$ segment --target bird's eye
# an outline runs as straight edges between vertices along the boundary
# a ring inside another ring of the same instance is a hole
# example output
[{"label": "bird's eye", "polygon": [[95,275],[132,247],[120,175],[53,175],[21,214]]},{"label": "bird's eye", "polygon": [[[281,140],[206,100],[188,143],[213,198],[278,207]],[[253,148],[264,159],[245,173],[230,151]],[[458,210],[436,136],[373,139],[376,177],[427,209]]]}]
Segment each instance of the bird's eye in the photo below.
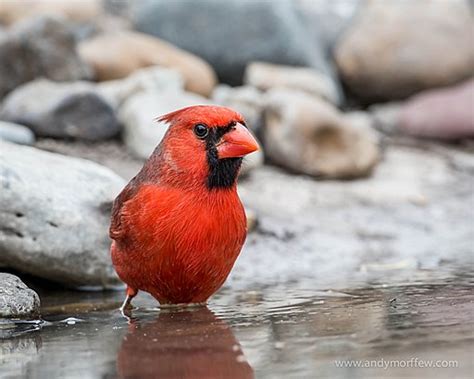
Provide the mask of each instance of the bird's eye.
[{"label": "bird's eye", "polygon": [[209,131],[208,127],[206,125],[202,124],[198,124],[194,126],[194,132],[197,137],[201,139],[205,138],[208,135]]}]

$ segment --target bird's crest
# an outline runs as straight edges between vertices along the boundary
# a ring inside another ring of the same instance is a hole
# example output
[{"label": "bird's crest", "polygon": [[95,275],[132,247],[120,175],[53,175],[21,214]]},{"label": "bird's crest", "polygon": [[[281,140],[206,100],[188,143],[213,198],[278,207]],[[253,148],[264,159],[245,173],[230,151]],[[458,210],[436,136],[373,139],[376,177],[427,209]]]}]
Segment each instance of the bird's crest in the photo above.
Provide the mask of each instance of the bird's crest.
[{"label": "bird's crest", "polygon": [[243,122],[243,119],[241,115],[229,108],[213,105],[194,105],[177,110],[158,117],[154,121],[172,124],[179,122],[202,122],[206,123],[211,127],[215,125],[226,125],[231,121]]}]

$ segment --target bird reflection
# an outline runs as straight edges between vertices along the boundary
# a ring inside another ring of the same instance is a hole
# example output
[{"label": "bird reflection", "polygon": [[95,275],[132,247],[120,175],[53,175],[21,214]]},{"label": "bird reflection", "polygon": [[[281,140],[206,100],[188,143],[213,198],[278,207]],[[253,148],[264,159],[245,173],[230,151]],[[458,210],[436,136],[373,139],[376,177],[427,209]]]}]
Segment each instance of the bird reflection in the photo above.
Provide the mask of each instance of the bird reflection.
[{"label": "bird reflection", "polygon": [[117,358],[117,369],[119,377],[124,378],[254,378],[252,369],[246,360],[239,344],[227,323],[217,317],[206,307],[176,311],[161,311],[158,317],[150,322],[142,323],[138,320],[132,321],[129,326],[129,330],[123,339]]}]

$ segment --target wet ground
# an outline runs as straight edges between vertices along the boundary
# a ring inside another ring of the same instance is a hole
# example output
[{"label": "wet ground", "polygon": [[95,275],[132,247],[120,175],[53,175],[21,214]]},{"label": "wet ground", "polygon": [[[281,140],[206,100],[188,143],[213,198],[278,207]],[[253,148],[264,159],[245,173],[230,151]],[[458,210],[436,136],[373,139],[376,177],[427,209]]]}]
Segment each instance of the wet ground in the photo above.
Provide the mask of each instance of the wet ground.
[{"label": "wet ground", "polygon": [[[470,378],[474,373],[474,277],[473,273],[434,273],[420,281],[416,279],[392,286],[380,283],[344,290],[301,290],[290,284],[239,292],[224,289],[211,299],[208,307],[176,310],[157,310],[155,301],[144,293],[135,300],[133,319],[129,322],[120,315],[117,309],[122,299],[121,292],[93,293],[54,290],[50,287],[41,289],[43,320],[35,323],[3,324],[0,330],[0,378],[240,378],[405,378]],[[422,365],[438,365],[451,367],[429,368],[415,367]],[[350,365],[372,365],[372,368],[348,367]]]}]

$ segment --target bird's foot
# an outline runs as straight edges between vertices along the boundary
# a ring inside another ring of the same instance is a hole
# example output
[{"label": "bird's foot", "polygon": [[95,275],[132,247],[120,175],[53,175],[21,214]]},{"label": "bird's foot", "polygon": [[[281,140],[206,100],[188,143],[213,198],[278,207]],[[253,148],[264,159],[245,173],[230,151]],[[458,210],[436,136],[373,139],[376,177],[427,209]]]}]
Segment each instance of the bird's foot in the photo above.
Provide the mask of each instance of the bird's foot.
[{"label": "bird's foot", "polygon": [[127,295],[125,299],[120,308],[121,315],[125,318],[130,322],[132,320],[131,316],[132,316],[133,305],[132,307],[131,301],[133,298],[134,297],[127,293]]}]

